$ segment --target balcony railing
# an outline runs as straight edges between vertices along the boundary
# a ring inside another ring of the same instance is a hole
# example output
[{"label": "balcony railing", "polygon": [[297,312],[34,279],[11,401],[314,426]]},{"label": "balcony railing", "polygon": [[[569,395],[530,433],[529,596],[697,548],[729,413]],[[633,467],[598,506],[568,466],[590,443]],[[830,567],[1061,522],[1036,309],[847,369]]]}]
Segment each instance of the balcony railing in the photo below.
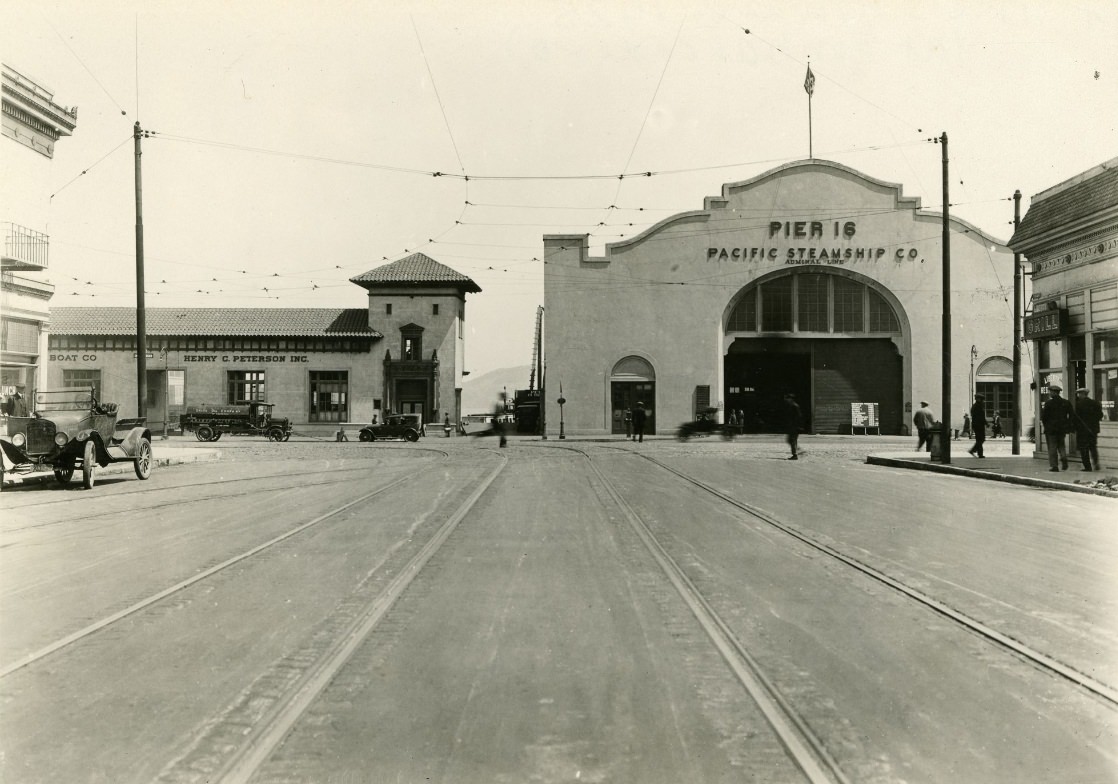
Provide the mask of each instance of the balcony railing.
[{"label": "balcony railing", "polygon": [[3,222],[0,226],[3,232],[4,242],[2,260],[2,268],[6,270],[44,270],[48,267],[49,251],[49,235],[9,222]]}]

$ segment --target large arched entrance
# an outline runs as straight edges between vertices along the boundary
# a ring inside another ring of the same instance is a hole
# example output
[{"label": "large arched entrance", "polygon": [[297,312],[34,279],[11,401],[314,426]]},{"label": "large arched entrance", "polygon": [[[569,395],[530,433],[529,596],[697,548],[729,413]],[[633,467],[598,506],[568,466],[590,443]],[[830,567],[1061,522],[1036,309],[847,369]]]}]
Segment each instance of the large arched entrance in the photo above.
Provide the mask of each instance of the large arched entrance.
[{"label": "large arched entrance", "polygon": [[761,279],[744,288],[728,310],[725,323],[724,398],[727,411],[741,412],[739,418],[749,432],[783,432],[782,403],[784,393],[794,393],[803,411],[805,431],[819,433],[850,433],[859,423],[852,415],[852,405],[874,404],[875,426],[883,434],[901,434],[904,426],[903,358],[899,350],[905,323],[890,295],[862,276],[847,271],[807,271],[779,272]]}]

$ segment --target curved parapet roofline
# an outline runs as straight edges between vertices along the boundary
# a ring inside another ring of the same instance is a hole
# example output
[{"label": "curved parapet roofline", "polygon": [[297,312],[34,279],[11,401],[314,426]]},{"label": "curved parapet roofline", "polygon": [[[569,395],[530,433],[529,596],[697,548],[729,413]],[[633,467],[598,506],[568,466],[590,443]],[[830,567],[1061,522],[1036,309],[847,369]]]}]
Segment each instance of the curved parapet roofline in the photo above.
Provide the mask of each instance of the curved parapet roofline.
[{"label": "curved parapet roofline", "polygon": [[[633,246],[672,225],[683,223],[702,223],[708,221],[716,210],[724,209],[734,192],[746,189],[796,169],[815,169],[829,172],[864,184],[881,193],[892,193],[896,210],[911,210],[917,221],[942,221],[942,211],[922,210],[920,197],[903,196],[903,185],[871,177],[855,169],[833,161],[818,159],[804,159],[783,164],[747,179],[723,184],[720,196],[705,196],[703,209],[680,212],[660,220],[632,237],[606,244],[604,256],[589,257],[589,235],[576,235],[583,239],[582,258],[584,262],[609,262],[613,250]],[[949,215],[949,221],[960,236],[967,236],[1008,249],[1007,241],[1000,240],[965,220]],[[573,239],[575,235],[548,235],[555,239],[562,237]]]}]

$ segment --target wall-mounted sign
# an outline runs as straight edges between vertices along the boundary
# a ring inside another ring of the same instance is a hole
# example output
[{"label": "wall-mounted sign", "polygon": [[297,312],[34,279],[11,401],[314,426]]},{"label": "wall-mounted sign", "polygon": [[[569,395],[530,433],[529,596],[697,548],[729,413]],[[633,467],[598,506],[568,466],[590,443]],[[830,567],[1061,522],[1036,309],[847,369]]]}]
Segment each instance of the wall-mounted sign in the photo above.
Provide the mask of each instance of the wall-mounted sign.
[{"label": "wall-mounted sign", "polygon": [[1024,339],[1033,340],[1059,336],[1066,332],[1068,323],[1068,312],[1065,308],[1038,312],[1024,318]]}]

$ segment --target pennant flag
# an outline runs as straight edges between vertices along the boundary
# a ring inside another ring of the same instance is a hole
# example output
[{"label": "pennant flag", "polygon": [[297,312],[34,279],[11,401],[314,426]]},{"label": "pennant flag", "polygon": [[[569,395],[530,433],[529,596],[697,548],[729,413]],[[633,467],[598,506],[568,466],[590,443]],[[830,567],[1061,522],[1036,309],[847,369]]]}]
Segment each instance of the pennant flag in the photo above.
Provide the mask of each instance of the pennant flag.
[{"label": "pennant flag", "polygon": [[806,79],[805,77],[804,88],[808,95],[812,97],[815,82],[815,78],[809,64],[807,68]]}]

